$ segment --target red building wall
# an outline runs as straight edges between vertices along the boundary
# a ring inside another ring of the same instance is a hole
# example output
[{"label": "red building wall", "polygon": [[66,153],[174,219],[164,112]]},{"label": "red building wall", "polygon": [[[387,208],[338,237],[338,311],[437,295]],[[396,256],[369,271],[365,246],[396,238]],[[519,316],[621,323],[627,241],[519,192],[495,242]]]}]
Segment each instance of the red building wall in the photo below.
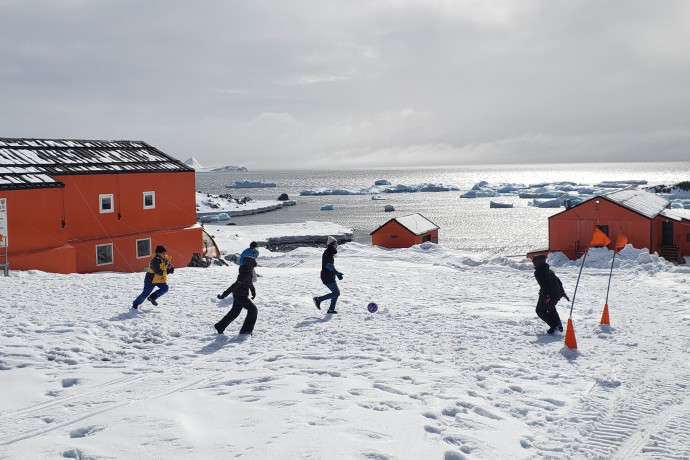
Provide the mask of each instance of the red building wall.
[{"label": "red building wall", "polygon": [[681,256],[690,256],[690,241],[688,241],[688,234],[690,234],[690,221],[684,220],[679,222],[662,216],[657,216],[652,223],[653,238],[654,242],[652,251],[660,252],[662,244],[662,228],[664,222],[670,222],[673,226],[673,235],[672,244],[678,247],[680,257]]},{"label": "red building wall", "polygon": [[[176,266],[186,266],[194,252],[202,252],[202,229],[196,225],[195,176],[193,171],[181,172],[55,176],[66,188],[19,190],[0,192],[0,197],[7,197],[9,242],[8,249],[10,268],[23,270],[34,269],[61,273],[107,271],[140,271],[148,264],[150,257],[136,258],[136,240],[150,238],[152,250],[159,244],[165,244]],[[96,245],[113,244],[113,264],[96,265]],[[99,195],[113,194],[113,213],[101,213]],[[144,192],[155,192],[155,208],[144,209]]]},{"label": "red building wall", "polygon": [[371,236],[373,245],[389,248],[407,248],[417,244],[421,244],[425,236],[429,236],[432,241],[438,241],[438,229],[421,235],[415,235],[396,221],[391,221],[386,224],[375,231]]},{"label": "red building wall", "polygon": [[646,248],[655,251],[650,240],[652,220],[603,198],[599,197],[587,201],[575,207],[555,215],[549,218],[549,250],[562,252],[572,259],[579,257],[588,245],[596,220],[601,225],[608,225],[612,244],[608,247],[612,248],[617,236],[620,230],[628,238],[628,242],[636,248]]}]

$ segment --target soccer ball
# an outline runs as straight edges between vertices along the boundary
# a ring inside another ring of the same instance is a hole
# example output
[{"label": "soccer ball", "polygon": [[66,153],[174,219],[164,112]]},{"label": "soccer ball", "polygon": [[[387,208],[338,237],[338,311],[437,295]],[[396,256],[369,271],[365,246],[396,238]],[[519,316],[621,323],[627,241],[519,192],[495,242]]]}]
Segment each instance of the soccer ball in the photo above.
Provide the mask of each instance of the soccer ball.
[{"label": "soccer ball", "polygon": [[367,308],[370,313],[373,313],[377,311],[378,309],[378,307],[376,303],[372,302],[368,304]]}]

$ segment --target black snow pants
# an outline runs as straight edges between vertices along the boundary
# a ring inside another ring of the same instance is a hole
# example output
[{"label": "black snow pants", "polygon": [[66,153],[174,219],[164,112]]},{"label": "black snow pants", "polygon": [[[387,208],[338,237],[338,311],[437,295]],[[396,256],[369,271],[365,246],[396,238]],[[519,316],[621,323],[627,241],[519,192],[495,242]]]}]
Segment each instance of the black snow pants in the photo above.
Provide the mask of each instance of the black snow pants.
[{"label": "black snow pants", "polygon": [[536,312],[538,316],[552,328],[556,327],[562,324],[558,313],[556,309],[556,305],[548,306],[544,297],[540,296],[536,308]]},{"label": "black snow pants", "polygon": [[217,329],[221,332],[225,330],[231,322],[237,318],[243,308],[247,309],[247,314],[239,334],[249,334],[253,332],[253,329],[257,319],[258,309],[248,297],[234,297],[232,307],[229,311],[217,324]]}]

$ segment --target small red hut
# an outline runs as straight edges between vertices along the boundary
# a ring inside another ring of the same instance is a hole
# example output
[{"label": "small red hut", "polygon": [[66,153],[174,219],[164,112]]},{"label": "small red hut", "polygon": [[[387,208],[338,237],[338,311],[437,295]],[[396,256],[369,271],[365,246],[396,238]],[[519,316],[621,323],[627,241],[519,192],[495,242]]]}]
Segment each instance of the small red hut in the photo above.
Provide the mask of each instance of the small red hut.
[{"label": "small red hut", "polygon": [[438,233],[439,227],[420,214],[416,213],[406,216],[393,218],[375,230],[370,234],[372,238],[372,244],[375,245],[388,248],[406,248],[429,241],[434,243],[438,243]]},{"label": "small red hut", "polygon": [[651,252],[655,252],[669,260],[676,261],[685,256],[690,256],[690,221],[687,214],[670,208],[670,202],[656,194],[636,189],[625,189],[595,197],[549,218],[549,252],[561,251],[571,259],[580,257],[586,249],[596,221],[602,230],[614,243],[619,232],[626,236],[629,244],[638,249],[646,248]]},{"label": "small red hut", "polygon": [[157,244],[166,245],[175,265],[186,266],[195,252],[202,252],[202,228],[196,224],[195,174],[193,169],[144,142],[127,141],[23,139],[0,138],[0,198],[5,204],[5,248],[10,268],[22,270],[35,269],[59,273],[85,273],[101,271],[141,271],[148,263]]}]

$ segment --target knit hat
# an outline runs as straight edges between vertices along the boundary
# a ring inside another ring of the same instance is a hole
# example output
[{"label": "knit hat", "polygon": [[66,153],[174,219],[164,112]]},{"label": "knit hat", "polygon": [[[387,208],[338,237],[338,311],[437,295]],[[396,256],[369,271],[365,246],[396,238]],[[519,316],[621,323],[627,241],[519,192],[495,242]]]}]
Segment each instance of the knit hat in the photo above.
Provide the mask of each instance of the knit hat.
[{"label": "knit hat", "polygon": [[332,236],[328,236],[327,241],[327,245],[330,245],[335,242],[336,243],[337,243],[337,239],[336,238]]},{"label": "knit hat", "polygon": [[534,267],[538,267],[542,265],[546,262],[546,256],[542,254],[534,256],[533,261],[533,263]]},{"label": "knit hat", "polygon": [[252,241],[249,246],[251,248],[256,248],[258,245],[259,244],[255,241]]},{"label": "knit hat", "polygon": [[166,247],[162,245],[158,245],[156,248],[155,253],[158,253],[167,252]]}]

